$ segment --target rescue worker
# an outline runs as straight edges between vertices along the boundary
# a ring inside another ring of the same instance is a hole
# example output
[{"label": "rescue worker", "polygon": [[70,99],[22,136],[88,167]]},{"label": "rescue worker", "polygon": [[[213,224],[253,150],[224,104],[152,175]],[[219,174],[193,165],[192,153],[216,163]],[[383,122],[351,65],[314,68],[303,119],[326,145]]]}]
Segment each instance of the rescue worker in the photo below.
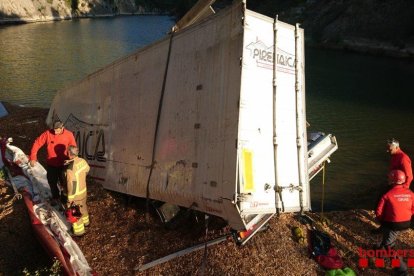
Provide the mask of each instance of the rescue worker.
[{"label": "rescue worker", "polygon": [[[413,179],[412,167],[411,166],[411,161],[407,154],[402,151],[399,146],[399,141],[393,138],[392,138],[387,141],[387,152],[389,152],[391,156],[389,171],[390,172],[394,170],[400,170],[404,172],[406,177],[406,181],[402,184],[405,188],[409,188],[411,183]],[[389,188],[384,186],[379,188],[379,196],[387,192]],[[379,234],[382,232],[381,227],[372,230],[371,233],[375,234]]]},{"label": "rescue worker", "polygon": [[76,142],[72,132],[64,128],[63,124],[59,119],[53,122],[52,128],[42,133],[35,141],[32,147],[29,159],[30,166],[35,166],[37,159],[37,154],[40,148],[46,144],[47,154],[46,164],[47,178],[52,194],[52,204],[55,205],[60,201],[60,196],[58,186],[58,181],[62,185],[64,185],[65,181],[63,177],[64,162],[68,157],[67,150],[70,145],[76,146]]},{"label": "rescue worker", "polygon": [[399,141],[393,138],[389,140],[388,139],[387,147],[388,145],[388,149],[387,151],[391,154],[390,167],[390,171],[395,170],[400,170],[404,172],[406,177],[405,181],[402,185],[406,188],[410,188],[410,185],[413,179],[413,174],[411,165],[411,161],[407,154],[401,150],[400,146],[399,145]]},{"label": "rescue worker", "polygon": [[[406,183],[406,178],[405,173],[401,170],[393,170],[389,173],[388,178],[389,184],[392,185],[391,189],[385,194],[382,197],[378,204],[376,211],[376,218],[381,224],[381,228],[383,236],[379,248],[382,249],[387,249],[394,246],[400,232],[409,228],[411,223],[411,218],[414,213],[414,193],[409,189],[404,187],[403,184]],[[399,269],[400,275],[406,275],[407,266],[400,257],[400,267]]]},{"label": "rescue worker", "polygon": [[78,205],[80,210],[81,216],[77,221],[73,223],[73,229],[74,235],[82,235],[85,231],[84,226],[88,226],[90,222],[89,217],[86,201],[87,197],[86,176],[90,169],[88,163],[82,158],[78,157],[79,151],[76,146],[68,146],[68,154],[69,160],[65,160],[66,170],[67,196],[67,208],[70,208],[74,206]]}]

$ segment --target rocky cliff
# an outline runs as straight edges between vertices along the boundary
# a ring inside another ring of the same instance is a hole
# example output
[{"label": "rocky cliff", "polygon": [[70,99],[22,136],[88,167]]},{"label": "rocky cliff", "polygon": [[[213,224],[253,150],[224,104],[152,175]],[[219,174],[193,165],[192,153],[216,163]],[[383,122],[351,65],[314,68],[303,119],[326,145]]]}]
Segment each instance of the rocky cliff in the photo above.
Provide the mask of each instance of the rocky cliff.
[{"label": "rocky cliff", "polygon": [[279,19],[292,24],[299,23],[305,30],[308,45],[316,45],[326,47],[352,50],[374,54],[414,58],[414,0],[408,0],[294,0],[252,0],[247,2],[249,8],[273,17],[277,14]]},{"label": "rocky cliff", "polygon": [[[247,0],[247,7],[274,18],[277,13],[279,20],[293,24],[300,23],[305,30],[307,45],[316,45],[320,47],[336,48],[389,56],[414,58],[414,0],[294,0]],[[146,14],[167,12],[179,18],[198,0],[0,0],[0,23],[32,22],[69,19],[77,17],[111,16],[121,14]],[[232,0],[217,0],[214,6],[216,10],[231,4]]]},{"label": "rocky cliff", "polygon": [[111,16],[121,14],[146,14],[158,13],[162,12],[155,7],[140,4],[141,2],[145,4],[145,1],[129,0],[17,0],[0,0],[0,23],[13,23],[36,22],[56,20],[71,19],[77,17]]}]

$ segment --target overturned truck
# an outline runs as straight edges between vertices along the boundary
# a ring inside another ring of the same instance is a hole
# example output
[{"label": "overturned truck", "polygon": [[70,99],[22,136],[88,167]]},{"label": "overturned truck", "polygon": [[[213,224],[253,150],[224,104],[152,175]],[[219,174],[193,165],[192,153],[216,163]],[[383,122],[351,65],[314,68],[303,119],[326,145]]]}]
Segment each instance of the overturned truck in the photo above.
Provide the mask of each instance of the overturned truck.
[{"label": "overturned truck", "polygon": [[188,26],[176,25],[167,37],[109,65],[56,94],[49,112],[48,123],[57,118],[65,122],[66,127],[74,132],[82,156],[88,160],[92,170],[90,175],[107,189],[139,197],[147,198],[196,210],[224,218],[233,229],[246,233],[238,242],[244,243],[277,212],[305,211],[310,209],[310,180],[322,167],[331,154],[337,149],[336,137],[320,133],[311,135],[307,133],[305,100],[304,55],[304,31],[298,25],[293,26],[248,10],[242,1],[216,14],[207,16],[211,8],[195,20],[187,20]]}]

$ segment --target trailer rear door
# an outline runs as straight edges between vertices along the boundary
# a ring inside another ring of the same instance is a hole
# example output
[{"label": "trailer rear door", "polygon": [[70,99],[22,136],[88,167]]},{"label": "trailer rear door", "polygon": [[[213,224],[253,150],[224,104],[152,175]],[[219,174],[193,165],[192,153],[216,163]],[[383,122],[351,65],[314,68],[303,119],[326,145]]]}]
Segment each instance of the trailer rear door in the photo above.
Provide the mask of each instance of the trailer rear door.
[{"label": "trailer rear door", "polygon": [[[274,213],[277,207],[285,211],[296,211],[308,208],[308,187],[306,157],[306,128],[303,68],[303,30],[284,23],[275,24],[272,19],[247,10],[245,21],[244,44],[242,63],[242,80],[240,104],[238,148],[239,190],[238,203],[242,215]],[[273,55],[275,48],[277,55],[277,65],[276,76],[274,76]],[[276,47],[274,47],[274,25],[278,28]],[[299,62],[295,64],[296,54]]]}]

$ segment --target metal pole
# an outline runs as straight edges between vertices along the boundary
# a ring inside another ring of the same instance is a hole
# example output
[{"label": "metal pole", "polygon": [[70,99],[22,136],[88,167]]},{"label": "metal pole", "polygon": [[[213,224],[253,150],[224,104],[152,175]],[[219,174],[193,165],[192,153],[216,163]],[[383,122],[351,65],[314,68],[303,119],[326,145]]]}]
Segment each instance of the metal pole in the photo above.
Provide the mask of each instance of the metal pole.
[{"label": "metal pole", "polygon": [[300,85],[299,80],[299,60],[298,58],[299,52],[298,48],[299,44],[298,39],[299,41],[299,33],[298,35],[299,28],[299,24],[296,24],[295,27],[295,90],[296,112],[296,132],[297,152],[298,164],[299,190],[299,197],[301,213],[303,212],[303,175],[302,160],[303,156],[302,151],[303,151],[302,146],[302,141],[300,133],[301,120],[300,111],[301,106],[300,95],[301,91],[299,85]]},{"label": "metal pole", "polygon": [[273,135],[274,157],[274,174],[275,184],[274,188],[275,190],[276,210],[278,215],[282,209],[283,205],[281,193],[280,188],[278,184],[277,161],[277,151],[278,143],[277,139],[276,122],[277,116],[276,112],[277,104],[277,64],[277,35],[278,27],[277,29],[278,21],[278,15],[275,16],[273,27],[274,27],[273,60]]},{"label": "metal pole", "polygon": [[198,250],[202,249],[209,246],[217,244],[226,240],[229,236],[230,235],[226,235],[219,238],[209,241],[205,243],[199,244],[171,254],[143,265],[141,266],[137,266],[133,269],[138,271],[141,272],[155,266],[166,262],[177,257],[179,257]]}]

